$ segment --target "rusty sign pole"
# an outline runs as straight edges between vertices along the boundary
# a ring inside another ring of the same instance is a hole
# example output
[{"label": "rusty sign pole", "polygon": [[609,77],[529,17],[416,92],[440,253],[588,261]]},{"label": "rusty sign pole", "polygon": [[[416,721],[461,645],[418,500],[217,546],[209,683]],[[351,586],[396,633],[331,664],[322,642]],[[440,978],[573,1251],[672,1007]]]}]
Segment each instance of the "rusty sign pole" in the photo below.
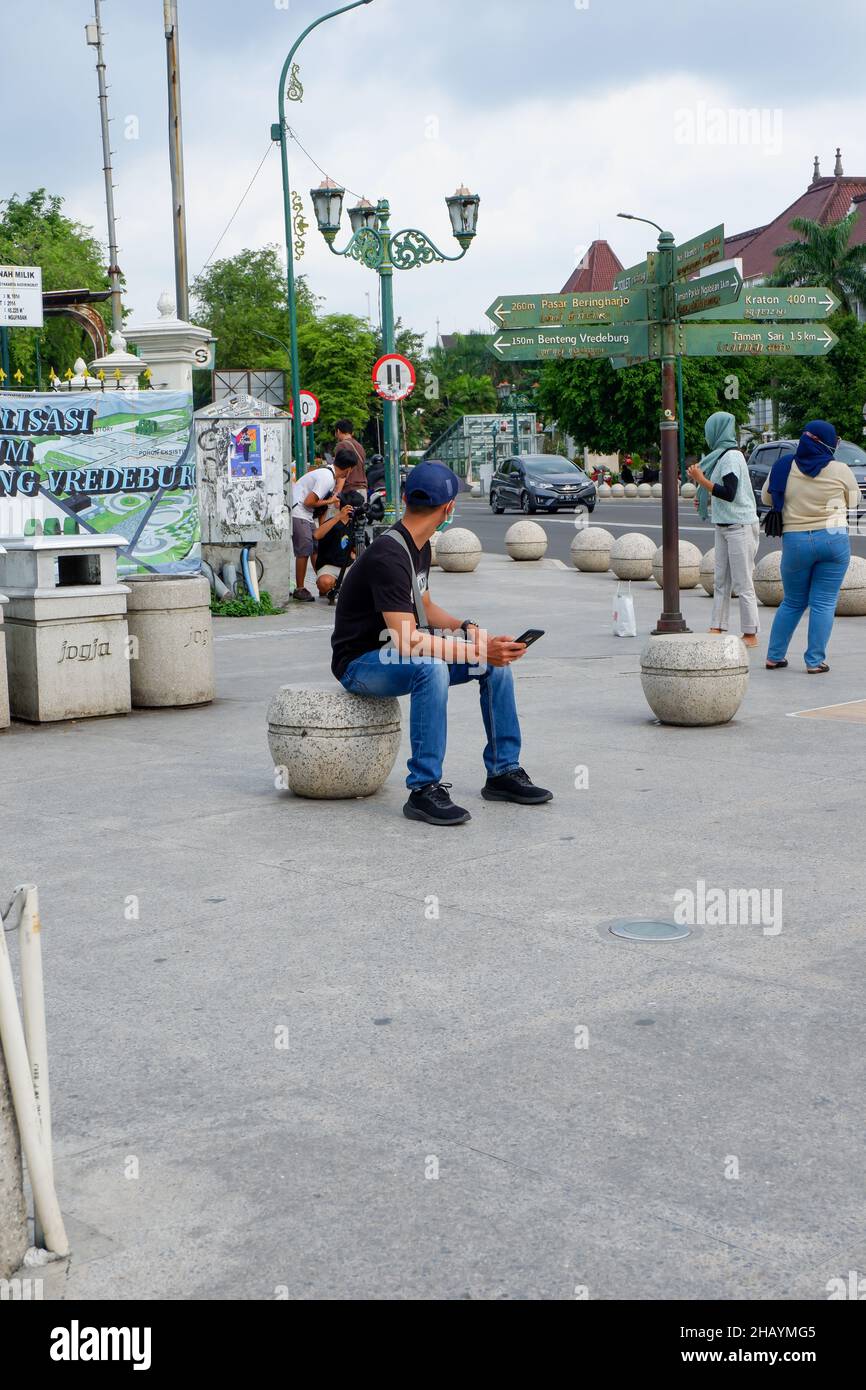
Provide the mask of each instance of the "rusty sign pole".
[{"label": "rusty sign pole", "polygon": [[169,148],[172,200],[175,271],[176,309],[179,320],[189,321],[189,302],[186,224],[179,61],[177,0],[163,0],[167,63]]},{"label": "rusty sign pole", "polygon": [[675,279],[675,240],[672,233],[661,230],[658,241],[656,280],[661,289],[662,303],[662,416],[660,429],[661,439],[663,584],[663,610],[652,635],[689,632],[680,609],[679,569],[679,427],[676,370],[676,325],[673,283]]}]

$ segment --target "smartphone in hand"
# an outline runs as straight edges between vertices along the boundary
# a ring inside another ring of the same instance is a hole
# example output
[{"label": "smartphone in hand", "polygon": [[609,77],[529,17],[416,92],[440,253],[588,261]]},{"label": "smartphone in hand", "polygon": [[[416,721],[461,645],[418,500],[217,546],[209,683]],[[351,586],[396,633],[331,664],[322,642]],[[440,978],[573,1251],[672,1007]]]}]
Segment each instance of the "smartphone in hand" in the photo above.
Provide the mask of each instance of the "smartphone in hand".
[{"label": "smartphone in hand", "polygon": [[528,647],[545,635],[544,630],[529,629],[520,636],[515,638],[515,642],[522,644]]}]

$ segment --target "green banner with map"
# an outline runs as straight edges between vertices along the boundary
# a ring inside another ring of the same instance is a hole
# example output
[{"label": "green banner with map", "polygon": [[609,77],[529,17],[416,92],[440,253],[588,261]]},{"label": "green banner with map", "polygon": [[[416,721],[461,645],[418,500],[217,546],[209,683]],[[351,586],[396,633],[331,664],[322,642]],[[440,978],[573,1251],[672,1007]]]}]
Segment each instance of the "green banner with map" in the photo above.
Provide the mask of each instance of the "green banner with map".
[{"label": "green banner with map", "polygon": [[122,534],[126,543],[119,553],[119,573],[185,575],[200,573],[201,556],[191,396],[184,392],[60,391],[40,393],[0,392],[0,534],[23,534],[22,517],[75,519],[81,532]]}]

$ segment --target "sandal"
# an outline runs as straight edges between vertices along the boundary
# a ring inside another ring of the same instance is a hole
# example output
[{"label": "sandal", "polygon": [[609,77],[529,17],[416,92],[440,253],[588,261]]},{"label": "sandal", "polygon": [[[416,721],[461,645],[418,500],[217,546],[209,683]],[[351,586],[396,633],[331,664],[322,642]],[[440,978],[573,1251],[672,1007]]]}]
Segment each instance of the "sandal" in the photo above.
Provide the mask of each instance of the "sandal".
[{"label": "sandal", "polygon": [[767,660],[766,665],[766,669],[771,670],[782,669],[788,667],[788,661],[783,659],[783,660],[776,662]]},{"label": "sandal", "polygon": [[813,668],[807,668],[807,674],[816,674],[829,672],[830,668],[828,664],[823,663],[818,666]]},{"label": "sandal", "polygon": [[751,649],[756,648],[759,644],[759,642],[757,634],[743,634],[741,639],[746,647]]}]

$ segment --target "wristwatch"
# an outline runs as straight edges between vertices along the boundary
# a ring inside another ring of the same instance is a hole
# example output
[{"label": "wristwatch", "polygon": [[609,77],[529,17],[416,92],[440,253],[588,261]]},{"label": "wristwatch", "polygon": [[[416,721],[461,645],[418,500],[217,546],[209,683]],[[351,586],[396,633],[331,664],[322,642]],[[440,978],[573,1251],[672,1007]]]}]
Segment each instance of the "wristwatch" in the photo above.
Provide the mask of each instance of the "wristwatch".
[{"label": "wristwatch", "polygon": [[474,620],[470,619],[465,619],[460,625],[459,630],[463,632],[467,639],[469,638],[469,628],[472,627],[478,628],[479,624]]}]

